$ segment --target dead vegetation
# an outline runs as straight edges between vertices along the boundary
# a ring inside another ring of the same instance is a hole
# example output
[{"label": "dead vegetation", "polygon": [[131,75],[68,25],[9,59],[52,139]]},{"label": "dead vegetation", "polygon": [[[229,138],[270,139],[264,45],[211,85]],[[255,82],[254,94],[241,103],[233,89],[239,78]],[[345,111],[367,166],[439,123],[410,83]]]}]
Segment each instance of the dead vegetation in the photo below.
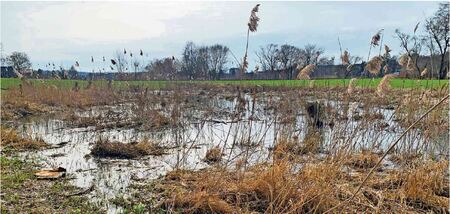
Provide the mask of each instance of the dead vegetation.
[{"label": "dead vegetation", "polygon": [[33,150],[42,149],[48,147],[49,145],[42,140],[41,139],[35,140],[30,139],[21,137],[14,129],[1,126],[1,144],[2,150],[5,149],[10,149],[20,151],[29,150]]},{"label": "dead vegetation", "polygon": [[[302,163],[282,158],[272,163],[255,165],[244,171],[225,170],[221,168],[212,168],[201,171],[172,171],[159,180],[153,181],[148,184],[154,187],[151,191],[138,194],[136,200],[141,201],[138,197],[145,197],[149,194],[157,194],[156,198],[160,200],[155,203],[145,205],[151,210],[165,210],[170,212],[193,213],[297,213],[324,212],[351,197],[366,171],[348,171],[340,164],[329,159],[322,161],[310,161]],[[442,212],[449,209],[448,202],[448,182],[445,177],[448,173],[448,162],[427,163],[415,169],[390,171],[386,176],[383,170],[377,173],[375,178],[371,179],[370,184],[353,200],[344,207],[339,208],[338,212],[354,213],[363,212],[402,212],[406,211],[421,212]],[[367,167],[371,166],[366,158],[357,160],[358,167]]]},{"label": "dead vegetation", "polygon": [[103,158],[109,158],[130,159],[137,158],[148,155],[164,155],[164,148],[160,146],[155,143],[148,140],[144,140],[140,142],[129,143],[111,142],[105,140],[99,139],[94,145],[91,150],[91,154],[96,157]]}]

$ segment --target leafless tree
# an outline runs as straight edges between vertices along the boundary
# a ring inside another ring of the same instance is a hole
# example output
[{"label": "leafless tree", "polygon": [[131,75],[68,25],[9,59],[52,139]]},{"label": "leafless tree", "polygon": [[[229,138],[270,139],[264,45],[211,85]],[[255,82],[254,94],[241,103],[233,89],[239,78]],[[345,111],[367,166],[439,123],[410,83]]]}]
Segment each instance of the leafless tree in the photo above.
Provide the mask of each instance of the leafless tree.
[{"label": "leafless tree", "polygon": [[185,46],[182,55],[182,73],[191,79],[204,79],[208,77],[208,70],[209,72],[208,65],[208,47],[202,46],[198,47],[192,42],[188,42]]},{"label": "leafless tree", "polygon": [[395,31],[397,37],[400,41],[400,45],[404,50],[409,58],[410,59],[411,59],[414,65],[415,72],[414,76],[420,76],[420,69],[418,63],[423,42],[414,34],[415,35],[409,35],[400,31],[401,30],[397,29]]},{"label": "leafless tree", "polygon": [[149,75],[151,79],[166,80],[174,80],[176,76],[177,72],[176,60],[172,58],[168,57],[168,58],[161,59],[157,59],[153,60],[150,64],[146,66],[145,70],[147,70],[148,74]]},{"label": "leafless tree", "polygon": [[298,65],[304,63],[305,57],[302,50],[296,47],[291,45],[286,44],[281,46],[277,54],[277,58],[280,64],[280,69],[287,71],[289,75],[289,79],[292,79],[293,75],[293,72],[297,66]]},{"label": "leafless tree", "polygon": [[269,44],[264,47],[260,47],[260,50],[256,52],[257,58],[258,56],[258,60],[261,65],[261,69],[264,71],[271,70],[269,71],[274,71],[279,69],[280,67],[280,62],[278,59],[278,51],[279,53],[278,45],[274,44]]},{"label": "leafless tree", "polygon": [[229,48],[225,46],[218,44],[211,46],[208,49],[208,65],[210,73],[210,77],[214,78],[215,79],[223,72],[228,59]]},{"label": "leafless tree", "polygon": [[334,63],[335,57],[322,57],[317,61],[317,65],[334,65]]},{"label": "leafless tree", "polygon": [[324,53],[324,49],[320,48],[313,44],[306,44],[304,48],[305,62],[305,66],[311,64],[316,64],[318,60],[320,55]]},{"label": "leafless tree", "polygon": [[445,60],[450,41],[449,32],[449,2],[441,3],[440,2],[439,9],[435,12],[434,16],[426,20],[426,24],[425,27],[428,32],[431,36],[436,44],[440,53],[440,57],[439,78],[441,79],[445,78],[447,74],[448,70],[448,65],[445,65]]}]

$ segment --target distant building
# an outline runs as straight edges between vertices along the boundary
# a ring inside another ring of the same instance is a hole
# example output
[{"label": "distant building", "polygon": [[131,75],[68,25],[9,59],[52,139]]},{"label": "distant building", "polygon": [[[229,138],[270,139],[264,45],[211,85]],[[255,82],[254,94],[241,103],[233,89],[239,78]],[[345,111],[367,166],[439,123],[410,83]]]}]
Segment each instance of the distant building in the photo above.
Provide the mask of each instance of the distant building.
[{"label": "distant building", "polygon": [[14,70],[12,66],[1,66],[1,70],[0,75],[1,78],[10,78],[17,77],[17,76],[14,72]]}]

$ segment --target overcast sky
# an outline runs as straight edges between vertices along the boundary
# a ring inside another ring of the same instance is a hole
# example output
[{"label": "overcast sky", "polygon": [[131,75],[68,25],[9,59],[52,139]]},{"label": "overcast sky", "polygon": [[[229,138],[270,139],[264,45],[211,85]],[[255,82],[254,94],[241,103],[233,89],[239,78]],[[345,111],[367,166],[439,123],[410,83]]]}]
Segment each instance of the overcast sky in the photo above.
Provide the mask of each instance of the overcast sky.
[{"label": "overcast sky", "polygon": [[[1,1],[1,39],[4,55],[16,51],[23,51],[29,55],[35,68],[45,68],[45,64],[50,62],[67,67],[79,60],[80,70],[89,71],[103,67],[101,60],[102,56],[111,59],[116,51],[126,49],[137,54],[140,48],[144,51],[143,61],[161,57],[180,56],[184,45],[188,40],[200,45],[224,44],[228,46],[238,58],[242,57],[245,47],[246,26],[250,11],[257,2],[87,2],[9,2]],[[257,32],[250,35],[250,68],[254,68],[256,57],[254,53],[261,46],[269,43],[282,44],[286,43],[300,47],[309,43],[316,44],[325,49],[325,56],[339,56],[339,46],[337,40],[338,35],[344,49],[348,49],[351,55],[359,55],[366,59],[371,36],[381,28],[385,29],[384,42],[389,45],[396,55],[400,50],[399,44],[394,35],[394,30],[398,28],[406,32],[412,32],[417,23],[432,15],[438,7],[438,2],[404,2],[261,2],[259,16],[261,20]],[[94,55],[95,63],[89,61]]]}]

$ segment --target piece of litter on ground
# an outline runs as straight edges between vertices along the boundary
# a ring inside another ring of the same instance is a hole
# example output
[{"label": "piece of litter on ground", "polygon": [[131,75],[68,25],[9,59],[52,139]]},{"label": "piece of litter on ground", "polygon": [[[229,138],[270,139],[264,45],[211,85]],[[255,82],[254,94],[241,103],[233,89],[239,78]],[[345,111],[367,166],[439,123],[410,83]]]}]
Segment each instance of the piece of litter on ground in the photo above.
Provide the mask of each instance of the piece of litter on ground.
[{"label": "piece of litter on ground", "polygon": [[57,167],[59,168],[51,169],[43,169],[36,172],[33,174],[39,179],[55,179],[60,178],[65,176],[67,170],[66,169],[62,167]]}]

